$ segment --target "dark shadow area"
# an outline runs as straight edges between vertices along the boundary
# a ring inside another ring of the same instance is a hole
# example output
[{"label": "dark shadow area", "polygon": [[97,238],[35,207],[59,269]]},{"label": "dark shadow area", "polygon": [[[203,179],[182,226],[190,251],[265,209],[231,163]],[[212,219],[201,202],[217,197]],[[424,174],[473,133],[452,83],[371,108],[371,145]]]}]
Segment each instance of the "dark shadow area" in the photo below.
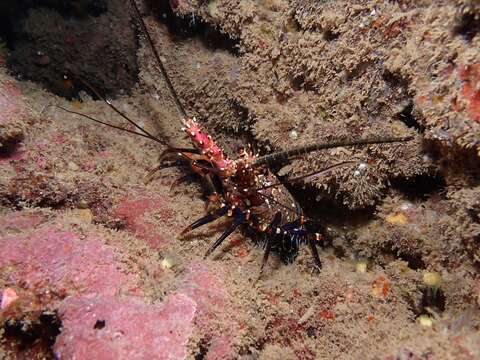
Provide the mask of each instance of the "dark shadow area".
[{"label": "dark shadow area", "polygon": [[404,178],[391,179],[391,187],[405,195],[410,201],[421,200],[426,200],[430,196],[434,194],[442,193],[446,187],[445,181],[439,172],[433,175],[419,175],[408,179]]},{"label": "dark shadow area", "polygon": [[479,33],[480,29],[480,14],[479,9],[465,9],[459,17],[459,19],[454,29],[454,33],[463,37],[467,41],[471,42],[474,37]]},{"label": "dark shadow area", "polygon": [[340,33],[333,32],[332,30],[325,30],[327,31],[323,32],[323,36],[324,40],[329,41],[333,41],[339,38],[340,34]]},{"label": "dark shadow area", "polygon": [[28,358],[28,351],[33,345],[35,348],[35,354],[39,353],[48,359],[55,359],[52,349],[55,342],[56,338],[61,332],[61,321],[56,313],[42,313],[35,321],[27,320],[10,320],[6,321],[3,327],[4,331],[4,338],[12,345],[14,350],[21,354],[24,354]]},{"label": "dark shadow area", "polygon": [[443,289],[430,287],[425,287],[422,291],[422,298],[420,306],[420,314],[418,315],[425,314],[430,314],[429,310],[432,310],[438,313],[445,311],[446,299],[445,295],[442,290]]},{"label": "dark shadow area", "polygon": [[397,258],[407,262],[408,263],[408,267],[413,270],[422,270],[426,269],[426,265],[422,258],[420,254],[410,253],[411,254],[404,253],[402,253],[395,257]]},{"label": "dark shadow area", "polygon": [[9,53],[6,59],[9,70],[18,78],[30,80],[38,83],[53,93],[70,99],[76,97],[82,88],[72,78],[81,78],[87,81],[107,95],[112,97],[124,92],[129,92],[137,80],[138,70],[136,60],[137,38],[131,26],[129,6],[125,6],[125,2],[120,0],[40,0],[36,1],[30,0],[17,1],[13,0],[4,0],[0,5],[0,37],[8,47]]},{"label": "dark shadow area", "polygon": [[420,133],[424,133],[425,129],[425,126],[424,126],[418,122],[418,121],[413,114],[413,103],[411,100],[406,107],[399,113],[397,114],[396,118],[404,123],[407,127],[415,129],[416,131]]},{"label": "dark shadow area", "polygon": [[239,39],[234,39],[223,33],[217,28],[205,22],[203,22],[201,18],[197,17],[193,14],[185,17],[180,17],[175,14],[171,6],[176,6],[177,1],[159,0],[146,0],[149,9],[155,15],[158,22],[166,25],[170,34],[180,41],[187,38],[197,37],[202,40],[203,45],[209,49],[218,49],[225,50],[236,56],[238,55],[239,43]]},{"label": "dark shadow area", "polygon": [[301,185],[285,184],[287,188],[299,203],[307,216],[314,219],[319,219],[322,223],[337,226],[342,226],[347,225],[353,227],[359,226],[368,222],[373,218],[375,210],[374,206],[363,208],[365,209],[353,210],[349,209],[333,199],[325,197],[317,198],[320,193],[318,189],[313,186],[307,184]]}]

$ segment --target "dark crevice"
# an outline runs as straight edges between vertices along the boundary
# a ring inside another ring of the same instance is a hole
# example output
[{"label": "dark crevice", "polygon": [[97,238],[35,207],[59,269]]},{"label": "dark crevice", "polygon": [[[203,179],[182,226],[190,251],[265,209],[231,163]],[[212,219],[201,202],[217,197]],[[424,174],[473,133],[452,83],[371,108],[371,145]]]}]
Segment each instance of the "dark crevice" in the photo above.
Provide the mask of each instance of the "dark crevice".
[{"label": "dark crevice", "polygon": [[23,137],[23,135],[17,138],[13,139],[11,139],[7,142],[3,142],[0,147],[0,160],[4,159],[8,159],[12,157],[17,153],[21,151],[22,145],[21,141]]},{"label": "dark crevice", "polygon": [[94,327],[94,329],[99,330],[103,329],[105,327],[106,323],[106,321],[104,320],[99,320],[99,319],[95,322]]},{"label": "dark crevice", "polygon": [[10,50],[14,50],[17,40],[22,37],[20,27],[22,22],[28,15],[30,10],[44,8],[57,12],[66,19],[73,18],[83,18],[90,15],[96,17],[107,11],[107,6],[104,0],[85,0],[75,1],[53,0],[19,0],[13,1],[3,0],[0,4],[0,36],[7,45]]},{"label": "dark crevice", "polygon": [[34,344],[37,352],[40,348],[42,354],[49,358],[55,358],[52,349],[55,342],[56,338],[61,332],[61,321],[56,313],[43,313],[34,321],[24,319],[18,320],[7,320],[3,326],[4,332],[4,336],[14,347],[19,352],[27,352]]},{"label": "dark crevice", "polygon": [[39,83],[51,92],[69,99],[76,97],[81,89],[72,78],[64,78],[65,74],[73,74],[75,78],[83,78],[108,96],[114,96],[123,92],[129,92],[137,80],[137,72],[136,55],[137,43],[134,31],[130,26],[129,6],[122,6],[118,0],[80,0],[74,1],[54,0],[26,1],[4,0],[0,6],[0,36],[10,49],[10,53],[6,58],[9,70],[19,78],[31,80]]},{"label": "dark crevice", "polygon": [[407,262],[408,263],[408,267],[413,270],[422,270],[426,269],[426,265],[422,258],[423,257],[419,254],[410,253],[408,254],[404,253],[400,253],[396,258],[400,259]]},{"label": "dark crevice", "polygon": [[329,224],[341,226],[348,224],[354,227],[368,222],[374,217],[375,211],[375,207],[373,206],[364,208],[364,209],[353,210],[341,205],[338,201],[332,198],[323,197],[320,199],[316,198],[320,193],[316,187],[307,184],[301,185],[288,184],[288,179],[282,179],[285,181],[285,185],[290,192],[299,203],[306,215],[314,219],[318,219],[322,222]]},{"label": "dark crevice", "polygon": [[480,13],[474,9],[462,9],[462,13],[458,22],[454,29],[454,33],[463,37],[467,41],[471,42],[475,36],[479,33],[480,29]]},{"label": "dark crevice", "polygon": [[412,100],[410,101],[406,107],[399,113],[397,114],[396,118],[405,124],[407,127],[415,129],[416,131],[420,133],[424,133],[425,131],[425,126],[419,123],[413,114],[413,109],[414,109]]},{"label": "dark crevice", "polygon": [[204,340],[203,340],[199,343],[198,348],[198,350],[194,357],[195,360],[202,360],[206,358],[208,351],[208,345],[206,341]]},{"label": "dark crevice", "polygon": [[290,82],[293,90],[298,91],[302,89],[305,81],[305,79],[303,75],[298,75],[293,77],[292,77]]},{"label": "dark crevice", "polygon": [[420,306],[420,314],[418,315],[427,314],[425,315],[431,314],[432,310],[438,313],[444,312],[446,303],[446,298],[444,293],[441,288],[433,287],[425,287],[422,291],[422,298]]},{"label": "dark crevice", "polygon": [[323,32],[323,36],[324,40],[329,41],[333,41],[337,39],[340,35],[340,33],[333,32],[332,30],[327,30]]},{"label": "dark crevice", "polygon": [[383,70],[382,77],[385,82],[392,90],[392,94],[395,94],[391,101],[403,107],[402,110],[396,114],[395,118],[404,123],[408,127],[415,130],[419,133],[423,134],[425,131],[425,127],[416,116],[414,105],[414,103],[409,93],[409,80],[401,76],[401,74],[391,72],[387,70]]},{"label": "dark crevice", "polygon": [[445,190],[446,186],[445,181],[439,172],[433,175],[420,175],[410,178],[397,178],[391,180],[391,187],[405,195],[410,201],[421,200],[427,200],[431,195],[440,194]]},{"label": "dark crevice", "polygon": [[315,92],[316,90],[315,85],[305,79],[305,75],[301,74],[300,75],[292,76],[290,80],[290,86],[291,86],[293,90],[298,91],[303,90],[307,92]]},{"label": "dark crevice", "polygon": [[145,0],[152,13],[156,15],[157,21],[166,25],[170,34],[180,40],[196,37],[200,38],[203,44],[206,48],[214,50],[216,49],[225,50],[236,56],[238,55],[239,43],[239,39],[234,39],[223,33],[217,28],[208,23],[204,22],[201,18],[193,14],[189,16],[180,17],[176,15],[172,7],[178,6],[176,1],[160,0]]},{"label": "dark crevice", "polygon": [[398,74],[393,73],[387,70],[385,70],[382,74],[384,81],[388,83],[391,87],[396,88],[402,88],[402,90],[408,90],[408,82],[407,80],[403,78]]}]

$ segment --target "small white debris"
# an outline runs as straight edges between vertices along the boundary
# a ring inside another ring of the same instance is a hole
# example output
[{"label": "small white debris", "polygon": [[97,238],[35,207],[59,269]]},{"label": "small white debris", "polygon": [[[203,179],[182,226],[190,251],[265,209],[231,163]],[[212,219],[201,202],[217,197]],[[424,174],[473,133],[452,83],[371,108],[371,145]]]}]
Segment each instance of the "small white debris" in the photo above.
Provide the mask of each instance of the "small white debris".
[{"label": "small white debris", "polygon": [[315,304],[314,304],[310,306],[299,320],[298,323],[300,324],[304,324],[310,318],[315,314],[315,308],[316,308]]},{"label": "small white debris", "polygon": [[368,264],[367,261],[363,260],[358,260],[355,265],[355,269],[357,273],[365,273],[367,272],[367,268]]},{"label": "small white debris", "polygon": [[422,161],[425,163],[431,163],[433,161],[431,155],[429,154],[424,154],[422,157]]},{"label": "small white debris", "polygon": [[289,136],[291,140],[296,140],[298,137],[298,133],[297,131],[293,129],[294,130],[292,130],[288,133],[288,137]]},{"label": "small white debris", "polygon": [[400,205],[400,210],[403,211],[407,211],[413,208],[413,204],[410,202],[405,202]]},{"label": "small white debris", "polygon": [[164,269],[171,269],[174,265],[175,264],[173,260],[174,259],[168,258],[163,258],[161,262],[161,267]]},{"label": "small white debris", "polygon": [[433,319],[427,315],[420,315],[417,320],[419,324],[423,327],[432,327],[433,325]]},{"label": "small white debris", "polygon": [[68,165],[69,170],[76,171],[80,170],[79,169],[79,166],[75,163],[73,162],[69,162]]}]

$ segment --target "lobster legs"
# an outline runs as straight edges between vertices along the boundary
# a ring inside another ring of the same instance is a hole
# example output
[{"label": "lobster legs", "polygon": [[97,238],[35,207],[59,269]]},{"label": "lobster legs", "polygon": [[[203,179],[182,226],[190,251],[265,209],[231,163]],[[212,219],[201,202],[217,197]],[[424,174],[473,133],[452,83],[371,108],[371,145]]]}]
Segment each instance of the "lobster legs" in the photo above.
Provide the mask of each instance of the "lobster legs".
[{"label": "lobster legs", "polygon": [[[308,231],[304,225],[303,217],[300,217],[298,220],[281,225],[281,221],[282,217],[280,212],[277,212],[267,227],[263,232],[265,235],[265,249],[262,261],[260,272],[262,272],[267,262],[272,249],[276,250],[281,253],[291,252],[293,250],[296,252],[301,243],[308,243],[317,269],[320,270],[322,266],[319,256],[316,243],[321,237],[318,233],[312,233]],[[233,217],[233,221],[221,235],[209,248],[205,254],[204,258],[208,257],[216,248],[220,246],[225,239],[241,225],[248,221],[244,211],[237,208],[232,209],[227,206],[223,206],[215,211],[197,220],[184,229],[181,234],[183,234],[214,221],[227,214]]]}]

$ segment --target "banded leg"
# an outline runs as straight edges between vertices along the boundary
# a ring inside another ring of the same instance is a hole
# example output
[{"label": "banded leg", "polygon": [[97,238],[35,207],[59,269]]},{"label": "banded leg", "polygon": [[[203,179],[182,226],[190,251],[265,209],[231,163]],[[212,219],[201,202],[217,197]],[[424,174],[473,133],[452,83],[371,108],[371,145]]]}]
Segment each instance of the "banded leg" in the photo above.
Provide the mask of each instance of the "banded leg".
[{"label": "banded leg", "polygon": [[308,241],[310,249],[314,258],[316,267],[317,267],[318,271],[322,268],[322,264],[320,260],[317,248],[316,243],[318,236],[319,235],[315,234],[316,238],[314,239],[311,235],[308,237]]},{"label": "banded leg", "polygon": [[162,162],[170,155],[174,155],[178,159],[186,159],[192,161],[195,159],[202,159],[205,157],[200,154],[198,150],[194,148],[183,148],[169,147],[163,151],[160,155],[158,159],[158,165],[151,169],[145,177],[144,182],[146,184],[150,183],[156,173],[161,170],[165,168],[176,166],[175,164],[171,165],[166,165]]},{"label": "banded leg", "polygon": [[273,244],[276,229],[280,223],[281,221],[281,213],[277,212],[269,225],[266,230],[267,237],[267,241],[265,251],[263,256],[262,263],[260,271],[261,274],[268,260],[269,255]]},{"label": "banded leg", "polygon": [[223,216],[227,213],[229,207],[225,206],[224,206],[213,212],[199,219],[184,229],[181,233],[182,235],[194,229],[211,222]]},{"label": "banded leg", "polygon": [[240,210],[236,208],[234,215],[234,219],[232,223],[222,234],[210,247],[207,251],[203,258],[205,258],[211,254],[232,232],[243,223],[245,222],[245,217],[244,213]]}]

